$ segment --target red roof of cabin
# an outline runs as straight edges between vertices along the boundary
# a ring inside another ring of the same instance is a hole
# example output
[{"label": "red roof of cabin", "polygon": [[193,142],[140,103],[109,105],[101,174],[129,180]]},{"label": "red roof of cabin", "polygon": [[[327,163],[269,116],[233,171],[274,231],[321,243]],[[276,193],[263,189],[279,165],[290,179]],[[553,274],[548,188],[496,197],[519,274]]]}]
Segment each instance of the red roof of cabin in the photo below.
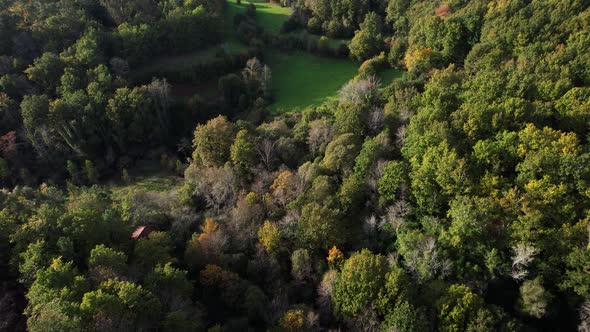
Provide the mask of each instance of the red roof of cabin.
[{"label": "red roof of cabin", "polygon": [[134,239],[137,239],[145,237],[147,237],[152,231],[151,227],[147,226],[140,226],[136,228],[136,230],[132,233],[131,237]]}]

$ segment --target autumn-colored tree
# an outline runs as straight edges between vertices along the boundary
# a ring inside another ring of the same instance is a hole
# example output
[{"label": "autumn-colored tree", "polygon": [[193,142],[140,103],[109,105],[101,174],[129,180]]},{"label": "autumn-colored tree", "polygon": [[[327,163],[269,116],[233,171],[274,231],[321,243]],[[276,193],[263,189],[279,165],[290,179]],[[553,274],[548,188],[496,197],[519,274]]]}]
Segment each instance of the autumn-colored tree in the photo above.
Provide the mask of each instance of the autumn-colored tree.
[{"label": "autumn-colored tree", "polygon": [[430,65],[429,61],[431,60],[433,53],[432,49],[426,47],[422,47],[411,45],[406,52],[404,58],[404,63],[406,68],[411,71],[416,70],[420,70],[426,68]]},{"label": "autumn-colored tree", "polygon": [[212,218],[206,218],[202,226],[201,227],[201,232],[200,238],[203,238],[218,231],[219,227],[218,223]]},{"label": "autumn-colored tree", "polygon": [[201,284],[208,287],[216,287],[225,288],[230,286],[234,283],[239,279],[238,275],[230,271],[225,270],[220,267],[216,265],[209,264],[202,270],[201,270],[199,275]]},{"label": "autumn-colored tree", "polygon": [[342,252],[335,246],[333,246],[329,251],[326,259],[329,266],[334,269],[339,269],[341,266],[344,260],[344,256]]},{"label": "autumn-colored tree", "polygon": [[299,309],[291,309],[286,312],[281,318],[279,323],[281,328],[287,332],[301,332],[305,331],[305,314],[303,310]]},{"label": "autumn-colored tree", "polygon": [[295,199],[298,194],[298,182],[297,175],[289,170],[285,170],[279,174],[271,186],[272,194],[275,199],[280,206],[284,207],[294,199]]},{"label": "autumn-colored tree", "polygon": [[259,241],[262,245],[268,254],[276,253],[280,246],[280,232],[277,225],[267,220],[259,230],[258,233],[258,237]]},{"label": "autumn-colored tree", "polygon": [[212,218],[206,218],[201,228],[201,233],[197,234],[195,233],[187,245],[185,254],[187,259],[194,267],[198,267],[202,262],[218,262],[223,254],[228,240],[226,235],[217,222]]},{"label": "autumn-colored tree", "polygon": [[13,159],[16,155],[17,151],[16,136],[16,131],[10,131],[1,137],[0,135],[0,157],[5,158],[3,159],[9,160]]}]

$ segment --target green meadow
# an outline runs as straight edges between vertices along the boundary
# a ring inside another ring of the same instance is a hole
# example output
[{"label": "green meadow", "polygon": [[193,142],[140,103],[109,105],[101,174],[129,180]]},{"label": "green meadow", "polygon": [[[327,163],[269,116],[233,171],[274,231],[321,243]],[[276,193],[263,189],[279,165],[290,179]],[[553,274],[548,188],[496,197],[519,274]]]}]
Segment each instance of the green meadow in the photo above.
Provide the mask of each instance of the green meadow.
[{"label": "green meadow", "polygon": [[233,20],[234,15],[239,13],[244,12],[246,7],[252,2],[256,7],[256,22],[266,31],[275,34],[279,34],[283,23],[288,19],[292,12],[289,7],[282,7],[277,4],[259,1],[242,1],[241,4],[237,4],[237,0],[228,0],[227,15]]},{"label": "green meadow", "polygon": [[[357,62],[347,59],[326,58],[313,55],[302,51],[289,54],[280,52],[276,50],[268,50],[265,55],[265,61],[271,68],[273,72],[273,89],[275,101],[271,106],[271,110],[276,113],[294,111],[312,105],[318,105],[330,98],[335,97],[342,86],[356,75],[359,66]],[[256,22],[266,31],[278,35],[282,26],[291,13],[291,9],[267,2],[252,1],[256,7]],[[239,6],[236,0],[228,0],[227,21],[231,24],[233,16],[244,11],[250,1],[242,1]],[[402,76],[400,71],[389,69],[380,74],[383,85],[389,84],[393,80]],[[335,48],[341,43],[348,43],[349,40],[340,40],[330,39],[330,46]],[[319,36],[310,35],[304,29],[291,33],[319,39]]]},{"label": "green meadow", "polygon": [[[302,51],[290,53],[284,53],[270,48],[265,54],[264,62],[270,66],[273,72],[273,89],[275,100],[270,109],[275,113],[296,111],[311,105],[317,105],[331,98],[336,97],[339,89],[348,81],[357,75],[359,63],[348,59],[341,59],[316,56]],[[225,23],[226,39],[224,44],[189,54],[159,58],[143,68],[138,68],[134,74],[139,75],[146,72],[163,72],[206,62],[216,57],[222,46],[225,52],[234,53],[245,51],[247,47],[238,39],[233,22],[235,15],[244,12],[250,3],[254,3],[256,7],[256,20],[261,27],[270,33],[279,34],[282,25],[291,13],[291,9],[272,3],[253,1],[242,1],[240,5],[234,0],[228,0],[225,15]],[[186,94],[208,91],[209,95],[216,95],[216,82],[210,82],[194,87],[188,85],[175,85],[176,90],[187,90]],[[387,69],[380,74],[381,84],[385,86],[401,76],[401,72],[393,69]],[[343,40],[330,39],[330,47],[336,47],[341,43],[348,43],[350,40]],[[319,36],[312,35],[303,30],[290,33],[319,39]]]},{"label": "green meadow", "polygon": [[347,59],[338,59],[318,57],[304,52],[298,52],[291,54],[287,54],[276,51],[269,51],[266,56],[265,60],[270,66],[273,72],[273,89],[275,102],[271,107],[274,112],[292,111],[297,108],[303,108],[310,105],[319,104],[327,98],[335,95],[341,86],[356,75],[358,64]]},{"label": "green meadow", "polygon": [[[348,59],[340,59],[319,57],[303,52],[298,52],[291,54],[287,54],[272,50],[266,53],[265,62],[269,64],[273,72],[273,90],[275,101],[271,106],[271,110],[276,113],[300,110],[308,106],[320,104],[326,100],[337,96],[339,89],[347,82],[356,76],[359,64]],[[401,76],[401,71],[389,69],[378,74],[383,87]]]}]

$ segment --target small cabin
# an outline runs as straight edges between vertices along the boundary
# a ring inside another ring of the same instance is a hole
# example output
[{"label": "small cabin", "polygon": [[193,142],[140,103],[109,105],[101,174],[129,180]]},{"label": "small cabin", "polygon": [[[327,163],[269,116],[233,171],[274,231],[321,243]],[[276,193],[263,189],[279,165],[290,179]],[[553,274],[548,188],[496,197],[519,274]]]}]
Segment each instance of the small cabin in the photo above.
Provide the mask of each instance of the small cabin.
[{"label": "small cabin", "polygon": [[132,233],[131,238],[132,238],[136,240],[144,238],[147,238],[149,235],[153,230],[150,226],[140,226],[136,228],[136,230]]}]

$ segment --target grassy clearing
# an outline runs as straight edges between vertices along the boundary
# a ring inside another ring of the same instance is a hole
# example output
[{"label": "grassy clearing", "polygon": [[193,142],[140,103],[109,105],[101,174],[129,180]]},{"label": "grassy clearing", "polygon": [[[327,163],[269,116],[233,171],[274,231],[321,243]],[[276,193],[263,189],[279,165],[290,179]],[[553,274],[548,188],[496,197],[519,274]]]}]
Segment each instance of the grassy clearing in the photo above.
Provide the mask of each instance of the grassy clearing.
[{"label": "grassy clearing", "polygon": [[[271,106],[271,110],[276,113],[297,111],[311,105],[317,105],[336,96],[340,88],[351,79],[356,76],[359,64],[348,59],[339,59],[318,57],[302,52],[287,54],[276,51],[268,51],[265,60],[273,69],[273,90],[276,102]],[[394,69],[388,69],[378,74],[383,87],[389,85],[392,81],[401,77],[402,72]]]},{"label": "grassy clearing", "polygon": [[[273,69],[273,88],[276,102],[271,106],[272,112],[288,112],[319,104],[326,100],[336,97],[341,86],[356,75],[359,64],[348,59],[339,59],[318,57],[304,52],[298,52],[291,54],[281,53],[275,50],[268,50],[265,61]],[[234,15],[244,12],[250,1],[243,0],[241,4],[237,5],[237,0],[229,0],[224,15],[225,23],[225,43],[208,49],[184,55],[164,57],[153,61],[148,65],[135,71],[134,74],[141,74],[147,72],[163,72],[206,62],[215,58],[223,47],[224,52],[237,53],[247,50],[247,46],[238,39],[233,22]],[[284,21],[288,19],[292,9],[282,7],[276,4],[256,1],[252,1],[256,6],[256,20],[267,31],[278,34]],[[216,79],[201,85],[179,85],[175,91],[176,96],[189,96],[197,92],[206,96],[216,95]],[[401,76],[401,72],[389,68],[381,74],[382,85],[385,86]],[[347,39],[330,39],[330,46],[335,49],[342,43],[350,43]],[[319,39],[319,36],[312,35],[303,29],[291,33]]]},{"label": "grassy clearing", "polygon": [[258,1],[242,1],[240,5],[237,4],[237,0],[229,0],[227,4],[226,14],[232,21],[235,14],[244,12],[246,7],[251,3],[254,3],[256,7],[256,22],[266,31],[275,34],[279,34],[283,23],[288,19],[292,12],[289,7],[282,7],[277,4]]},{"label": "grassy clearing", "polygon": [[110,188],[115,199],[120,199],[134,192],[167,192],[179,188],[182,184],[182,179],[176,176],[172,176],[164,174],[153,174],[155,175],[143,176],[130,179],[129,184],[124,184],[112,185]]},{"label": "grassy clearing", "polygon": [[128,182],[125,182],[121,179],[114,180],[108,185],[112,192],[113,196],[116,200],[120,199],[133,192],[167,192],[179,188],[182,184],[182,178],[166,171],[162,171],[158,161],[144,161],[139,163],[133,169],[129,171],[129,178]]},{"label": "grassy clearing", "polygon": [[338,59],[317,57],[303,52],[299,52],[292,54],[286,54],[271,50],[266,56],[266,62],[271,66],[273,73],[273,87],[276,102],[271,107],[273,112],[281,112],[292,111],[298,108],[304,108],[310,105],[319,104],[329,97],[336,95],[341,86],[356,75],[358,64],[347,59]]}]

